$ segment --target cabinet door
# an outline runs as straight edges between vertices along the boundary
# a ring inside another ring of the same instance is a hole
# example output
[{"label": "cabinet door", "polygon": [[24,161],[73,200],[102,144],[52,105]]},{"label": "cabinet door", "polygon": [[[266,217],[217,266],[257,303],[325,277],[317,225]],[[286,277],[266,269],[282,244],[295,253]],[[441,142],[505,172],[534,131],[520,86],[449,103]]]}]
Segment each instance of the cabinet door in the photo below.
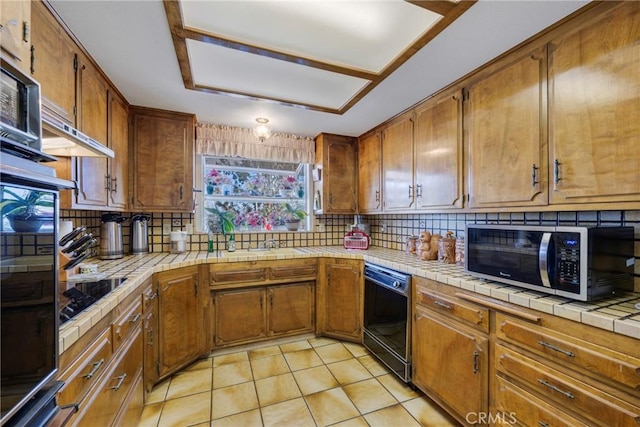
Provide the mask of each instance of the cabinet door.
[{"label": "cabinet door", "polygon": [[[81,57],[78,69],[78,80],[79,130],[105,145],[108,140],[108,86],[99,73],[90,63]],[[107,207],[108,191],[108,184],[107,159],[102,157],[76,157],[76,178],[78,185],[78,191],[74,207]]]},{"label": "cabinet door", "polygon": [[[412,344],[413,375],[411,380],[428,395],[443,403],[462,419],[468,414],[486,413],[488,406],[488,339],[479,335],[455,326],[455,322],[436,315],[418,306],[415,310],[413,325]],[[464,389],[464,395],[460,394]]]},{"label": "cabinet door", "polygon": [[158,290],[158,312],[159,374],[161,378],[181,368],[206,352],[203,345],[204,339],[201,335],[204,328],[203,309],[201,305],[201,293],[198,270],[196,267],[177,270],[158,274],[155,280],[155,285]]},{"label": "cabinet door", "polygon": [[274,336],[292,334],[306,332],[313,332],[315,323],[314,300],[314,282],[269,287],[267,291],[268,304],[267,329],[267,335]]},{"label": "cabinet door", "polygon": [[547,204],[547,140],[545,119],[546,113],[546,55],[544,49],[538,49],[496,71],[468,88],[467,108],[469,149],[469,207],[512,206],[534,206]]},{"label": "cabinet door", "polygon": [[132,188],[133,198],[131,207],[135,210],[173,212],[191,212],[194,206],[193,199],[193,151],[194,117],[191,115],[142,109],[132,109],[133,121],[133,141]]},{"label": "cabinet door", "polygon": [[345,260],[341,262],[330,262],[326,264],[326,280],[324,304],[324,332],[327,335],[361,342],[363,313],[362,296],[363,280],[361,271],[362,267],[361,262],[349,262]]},{"label": "cabinet door", "polygon": [[358,212],[363,213],[373,213],[382,211],[382,189],[381,184],[382,162],[381,134],[377,132],[358,140]]},{"label": "cabinet door", "polygon": [[31,1],[3,0],[0,4],[0,11],[2,30],[1,34],[2,36],[0,44],[3,54],[8,54],[8,56],[17,67],[22,69],[25,73],[29,73],[30,63],[30,41],[29,37]]},{"label": "cabinet door", "polygon": [[429,102],[416,110],[414,142],[415,146],[415,163],[416,209],[436,208],[462,208],[463,195],[462,191],[462,110],[461,93],[457,91],[445,95]]},{"label": "cabinet door", "polygon": [[114,158],[109,160],[109,191],[108,204],[111,208],[124,210],[127,204],[128,190],[128,117],[127,106],[123,100],[111,91],[109,93],[109,146],[114,152]]},{"label": "cabinet door", "polygon": [[214,298],[216,322],[215,329],[216,333],[215,344],[218,346],[251,341],[266,337],[266,312],[265,291],[262,287],[257,289],[225,291],[216,292]]},{"label": "cabinet door", "polygon": [[53,103],[56,112],[75,126],[75,116],[74,111],[76,104],[75,77],[75,47],[71,39],[50,12],[44,2],[38,1],[28,2],[23,3],[31,3],[33,64],[31,65],[33,78],[40,83],[43,105],[49,106]]},{"label": "cabinet door", "polygon": [[551,43],[549,72],[550,84],[550,158],[553,163],[550,179],[554,182],[551,203],[603,202],[640,201],[640,78],[640,4],[636,2],[624,2],[620,6],[598,17],[596,22],[589,22],[577,31]]},{"label": "cabinet door", "polygon": [[325,200],[324,213],[341,213],[345,214],[356,213],[356,190],[357,186],[356,169],[356,148],[354,138],[331,135],[326,137],[324,151],[324,184]]},{"label": "cabinet door", "polygon": [[382,141],[383,174],[384,186],[384,210],[389,211],[413,209],[415,190],[413,183],[413,119],[411,115],[407,115],[393,122],[383,130]]}]

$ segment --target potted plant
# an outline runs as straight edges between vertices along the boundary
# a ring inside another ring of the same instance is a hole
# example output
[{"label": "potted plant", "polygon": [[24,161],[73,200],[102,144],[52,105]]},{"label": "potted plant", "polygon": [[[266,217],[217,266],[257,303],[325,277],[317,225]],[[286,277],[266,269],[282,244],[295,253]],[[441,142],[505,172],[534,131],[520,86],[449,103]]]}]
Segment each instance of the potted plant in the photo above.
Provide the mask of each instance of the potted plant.
[{"label": "potted plant", "polygon": [[[37,232],[45,221],[51,221],[53,218],[54,201],[51,193],[35,191],[29,191],[23,196],[20,195],[4,187],[2,201],[0,205],[1,216],[7,218],[12,229],[17,232]],[[47,211],[42,212],[37,209],[38,207],[45,208],[52,208]]]},{"label": "potted plant", "polygon": [[285,223],[286,228],[291,231],[295,231],[299,229],[301,220],[307,217],[307,212],[302,209],[295,207],[286,202],[285,207],[286,214]]},{"label": "potted plant", "polygon": [[[215,207],[206,207],[205,210],[213,215],[217,219],[220,230],[224,236],[231,233],[235,230],[235,226],[234,222],[235,216],[234,212],[220,209]],[[209,225],[210,230],[213,231],[214,225],[210,220]]]}]

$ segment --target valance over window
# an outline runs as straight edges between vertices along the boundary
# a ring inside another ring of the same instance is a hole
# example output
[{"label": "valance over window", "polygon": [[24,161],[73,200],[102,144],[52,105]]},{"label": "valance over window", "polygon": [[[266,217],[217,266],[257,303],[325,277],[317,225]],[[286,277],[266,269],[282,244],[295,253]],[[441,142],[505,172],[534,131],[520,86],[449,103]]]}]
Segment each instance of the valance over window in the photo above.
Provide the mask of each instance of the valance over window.
[{"label": "valance over window", "polygon": [[234,157],[241,157],[251,159],[280,161],[296,163],[314,163],[315,157],[315,143],[312,138],[298,135],[279,133],[273,133],[271,137],[263,141],[258,140],[253,134],[251,129],[242,128],[198,122],[196,126],[196,153],[204,155]]}]

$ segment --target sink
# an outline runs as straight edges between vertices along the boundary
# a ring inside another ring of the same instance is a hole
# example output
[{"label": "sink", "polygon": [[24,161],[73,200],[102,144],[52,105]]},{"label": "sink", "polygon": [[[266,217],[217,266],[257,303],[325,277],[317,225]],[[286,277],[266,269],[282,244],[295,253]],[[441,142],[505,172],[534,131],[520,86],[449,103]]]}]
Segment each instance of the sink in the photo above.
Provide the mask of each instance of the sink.
[{"label": "sink", "polygon": [[295,254],[299,253],[296,248],[281,248],[277,249],[273,248],[251,248],[244,250],[238,250],[232,253],[224,252],[224,256],[234,256],[234,254],[238,256],[246,255],[263,256],[267,256],[274,255],[272,256],[283,255],[288,255]]}]

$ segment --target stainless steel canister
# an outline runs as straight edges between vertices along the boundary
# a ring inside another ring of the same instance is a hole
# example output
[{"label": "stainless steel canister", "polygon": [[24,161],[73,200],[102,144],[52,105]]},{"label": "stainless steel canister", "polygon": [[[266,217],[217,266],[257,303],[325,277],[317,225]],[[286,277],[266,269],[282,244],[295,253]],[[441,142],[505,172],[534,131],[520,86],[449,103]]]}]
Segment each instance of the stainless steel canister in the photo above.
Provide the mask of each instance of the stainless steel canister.
[{"label": "stainless steel canister", "polygon": [[148,253],[149,249],[148,242],[148,221],[150,220],[150,216],[141,214],[136,214],[131,217],[130,232],[130,250],[132,254],[143,254]]},{"label": "stainless steel canister", "polygon": [[105,260],[122,258],[124,255],[123,249],[122,228],[122,222],[128,219],[118,214],[104,214],[101,218],[100,253],[100,258]]}]

